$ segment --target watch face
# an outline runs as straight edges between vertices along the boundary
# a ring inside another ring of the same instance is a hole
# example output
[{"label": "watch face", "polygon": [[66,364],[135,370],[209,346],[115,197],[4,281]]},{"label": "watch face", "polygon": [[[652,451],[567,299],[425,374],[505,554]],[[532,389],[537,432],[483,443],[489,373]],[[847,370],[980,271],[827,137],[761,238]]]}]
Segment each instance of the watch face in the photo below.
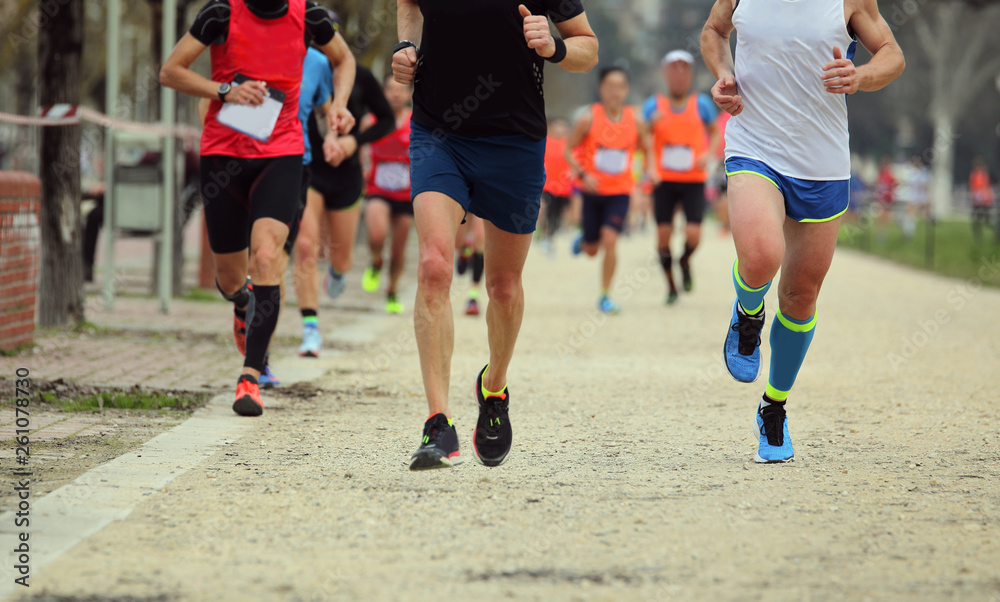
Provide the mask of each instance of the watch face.
[{"label": "watch face", "polygon": [[231,88],[231,85],[227,83],[224,83],[219,86],[218,91],[219,94],[224,95],[230,92]]}]

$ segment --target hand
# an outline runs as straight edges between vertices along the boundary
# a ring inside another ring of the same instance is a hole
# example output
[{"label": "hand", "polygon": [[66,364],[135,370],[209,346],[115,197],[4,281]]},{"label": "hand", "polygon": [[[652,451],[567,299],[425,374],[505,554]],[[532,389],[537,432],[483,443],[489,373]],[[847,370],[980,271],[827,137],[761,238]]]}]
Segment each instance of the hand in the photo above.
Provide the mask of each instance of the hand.
[{"label": "hand", "polygon": [[356,139],[353,135],[349,135],[338,138],[338,142],[343,152],[346,159],[351,157],[358,151],[358,144]]},{"label": "hand", "polygon": [[534,49],[538,55],[544,58],[552,57],[555,53],[556,47],[549,28],[549,23],[547,17],[543,16],[533,16],[528,9],[523,4],[518,6],[520,14],[523,18],[523,24],[524,36],[527,43],[528,47]]},{"label": "hand", "polygon": [[401,84],[410,85],[413,83],[418,59],[416,49],[412,46],[401,49],[392,56],[392,68],[395,81]]},{"label": "hand", "polygon": [[695,162],[695,170],[702,171],[706,169],[709,165],[711,156],[706,152],[697,158]]},{"label": "hand", "polygon": [[720,109],[735,116],[742,112],[743,108],[742,99],[739,94],[734,76],[730,74],[726,74],[721,77],[712,88],[711,92],[713,100]]},{"label": "hand", "polygon": [[584,192],[591,194],[596,194],[598,190],[599,183],[596,177],[589,173],[584,173],[581,178],[581,181],[583,185]]},{"label": "hand", "polygon": [[265,82],[261,81],[247,81],[240,84],[232,85],[230,92],[225,97],[225,102],[230,103],[257,106],[262,104],[268,95],[267,86]]},{"label": "hand", "polygon": [[841,49],[836,44],[833,48],[833,56],[834,60],[823,66],[822,80],[827,92],[838,94],[851,94],[858,91],[859,85],[856,67],[850,59],[842,58]]},{"label": "hand", "polygon": [[324,140],[323,146],[324,160],[329,164],[335,167],[339,166],[341,162],[345,159],[344,152],[335,133],[331,131],[327,135]]},{"label": "hand", "polygon": [[662,181],[658,170],[653,168],[647,170],[647,177],[653,186],[659,185]]},{"label": "hand", "polygon": [[355,118],[346,107],[335,105],[331,107],[327,116],[328,128],[342,135],[348,134],[353,128],[355,124]]}]

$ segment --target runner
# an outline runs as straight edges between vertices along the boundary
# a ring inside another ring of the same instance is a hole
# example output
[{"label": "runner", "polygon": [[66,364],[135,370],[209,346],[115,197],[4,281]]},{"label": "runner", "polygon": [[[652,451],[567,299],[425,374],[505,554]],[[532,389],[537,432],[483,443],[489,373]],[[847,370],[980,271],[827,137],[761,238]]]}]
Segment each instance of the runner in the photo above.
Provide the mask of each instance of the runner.
[{"label": "runner", "polygon": [[[325,209],[329,235],[327,248],[328,268],[324,280],[324,287],[330,299],[339,297],[345,289],[344,275],[351,267],[353,249],[361,213],[361,203],[364,191],[364,179],[359,150],[365,145],[383,138],[395,130],[395,116],[375,76],[366,67],[358,66],[356,83],[347,107],[360,120],[349,135],[339,138],[326,162],[314,166],[310,193]],[[314,142],[321,140],[322,136],[316,119],[310,122],[309,135]],[[360,121],[368,112],[375,116],[375,122],[365,130],[360,129]],[[313,255],[318,254],[318,247],[314,247]]]},{"label": "runner", "polygon": [[[244,367],[237,383],[234,411],[240,415],[259,416],[264,412],[257,379],[265,368],[265,358],[280,306],[280,253],[294,219],[301,180],[303,147],[302,129],[296,118],[303,65],[309,43],[316,43],[334,66],[333,81],[339,90],[352,89],[355,59],[321,6],[308,0],[209,0],[165,62],[160,74],[162,84],[193,96],[212,99],[201,140],[201,183],[209,241],[215,261],[217,287],[226,299],[234,303],[234,328],[238,347],[245,352]],[[224,104],[259,106],[278,104],[277,122],[271,130],[228,113],[219,116]],[[355,123],[347,108],[343,94],[334,99],[328,115],[332,128],[347,132]],[[190,66],[207,47],[211,46],[211,81],[191,70]],[[239,132],[237,126],[252,132],[255,137]]]},{"label": "runner", "polygon": [[[767,385],[755,415],[759,434],[756,462],[781,462],[793,459],[794,451],[788,432],[785,403],[812,340],[816,323],[816,300],[834,253],[841,214],[848,208],[850,166],[846,94],[880,89],[899,76],[905,66],[902,53],[874,0],[817,0],[813,2],[788,2],[784,0],[716,0],[701,36],[702,57],[718,80],[711,90],[717,106],[733,115],[726,129],[726,165],[729,178],[730,219],[737,256],[732,272],[737,296],[723,351],[729,371],[737,381],[754,382],[760,371],[760,333],[764,324],[764,296],[780,267],[777,317],[770,330],[771,359]],[[852,65],[856,39],[874,55],[862,67]],[[734,65],[728,36],[735,28],[738,50]]]},{"label": "runner", "polygon": [[975,156],[973,163],[973,168],[970,174],[969,185],[972,207],[974,241],[978,245],[982,240],[982,228],[984,224],[989,226],[990,216],[994,202],[994,197],[989,172],[982,156]]},{"label": "runner", "polygon": [[396,128],[392,134],[369,145],[371,166],[367,181],[365,220],[372,263],[363,276],[362,287],[367,292],[375,292],[379,288],[383,263],[383,249],[391,229],[392,239],[390,252],[389,281],[386,293],[386,313],[399,314],[405,309],[398,299],[398,283],[404,267],[406,246],[413,219],[413,205],[410,196],[409,149],[412,90],[410,86],[398,83],[391,74],[386,77],[384,84],[384,93],[394,113]]},{"label": "runner", "polygon": [[668,284],[667,304],[673,304],[679,299],[672,269],[671,241],[675,210],[680,204],[685,214],[685,237],[684,252],[679,260],[685,292],[693,289],[690,265],[691,256],[700,242],[702,221],[705,208],[705,182],[712,158],[711,150],[718,146],[720,134],[715,122],[716,109],[712,100],[708,95],[691,92],[695,58],[686,50],[673,50],[665,55],[661,62],[662,74],[668,89],[668,96],[652,95],[643,106],[644,118],[650,123],[652,147],[649,159],[649,177],[654,183],[654,212],[657,224],[658,251]]},{"label": "runner", "polygon": [[[622,231],[629,207],[629,198],[636,183],[632,168],[632,157],[638,148],[646,145],[647,129],[632,107],[625,104],[629,93],[629,74],[624,68],[613,66],[602,70],[599,77],[599,90],[600,102],[595,103],[578,118],[568,139],[565,157],[583,184],[582,233],[573,244],[573,253],[578,255],[582,251],[592,258],[603,248],[604,256],[601,272],[601,295],[598,302],[599,311],[610,314],[617,314],[621,307],[609,297],[617,261],[616,252],[617,238]],[[573,153],[576,148],[582,149],[579,163]]]},{"label": "runner", "polygon": [[465,274],[471,265],[471,285],[467,297],[465,315],[472,316],[478,316],[480,312],[478,301],[480,285],[484,270],[485,260],[485,228],[482,218],[470,214],[459,227],[456,236],[456,250],[457,254],[456,271],[460,276]]},{"label": "runner", "polygon": [[553,238],[561,226],[564,213],[568,210],[573,184],[573,177],[571,168],[565,157],[566,140],[569,133],[568,123],[564,119],[554,118],[549,121],[544,159],[546,178],[542,196],[545,212],[545,231],[542,243],[544,251],[550,255],[554,254]]},{"label": "runner", "polygon": [[[424,385],[430,411],[420,446],[411,458],[411,470],[451,466],[461,462],[459,443],[449,407],[450,370],[454,341],[454,324],[449,296],[455,240],[459,225],[469,212],[485,219],[485,275],[490,301],[486,312],[491,358],[475,381],[480,412],[472,443],[477,460],[492,467],[503,463],[511,447],[512,431],[508,419],[507,373],[523,314],[524,300],[521,275],[537,216],[544,179],[544,141],[546,129],[542,82],[545,59],[568,71],[587,72],[597,61],[597,42],[579,0],[489,0],[467,4],[429,0],[398,0],[397,24],[401,41],[394,50],[393,69],[398,82],[408,84],[416,80],[411,128],[411,183],[420,253],[414,322]],[[552,38],[547,17],[534,15],[549,15],[564,39]]]}]

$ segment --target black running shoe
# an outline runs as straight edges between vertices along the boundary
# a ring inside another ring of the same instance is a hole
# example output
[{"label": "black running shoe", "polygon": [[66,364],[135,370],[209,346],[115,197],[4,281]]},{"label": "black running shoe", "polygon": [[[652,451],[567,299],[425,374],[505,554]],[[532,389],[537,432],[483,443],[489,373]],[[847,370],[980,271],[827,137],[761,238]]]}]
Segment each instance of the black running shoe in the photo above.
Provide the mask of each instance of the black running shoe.
[{"label": "black running shoe", "polygon": [[690,263],[682,260],[678,262],[682,272],[682,286],[686,292],[691,292],[693,289],[693,283],[691,274]]},{"label": "black running shoe", "polygon": [[506,386],[499,396],[491,396],[485,399],[482,392],[482,378],[488,365],[478,375],[475,386],[479,409],[479,415],[473,441],[474,455],[477,461],[486,466],[498,466],[504,462],[510,450],[512,442],[512,430],[508,417],[509,393]]},{"label": "black running shoe", "polygon": [[452,467],[462,463],[457,433],[451,420],[441,413],[436,413],[425,422],[421,445],[411,458],[410,470],[418,470]]}]

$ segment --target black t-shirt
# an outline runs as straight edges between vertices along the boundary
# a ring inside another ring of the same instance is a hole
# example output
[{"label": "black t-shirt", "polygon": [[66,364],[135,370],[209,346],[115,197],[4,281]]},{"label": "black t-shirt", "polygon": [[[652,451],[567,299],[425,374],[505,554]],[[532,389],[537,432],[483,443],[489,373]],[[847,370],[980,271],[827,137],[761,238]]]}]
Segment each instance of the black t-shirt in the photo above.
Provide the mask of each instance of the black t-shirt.
[{"label": "black t-shirt", "polygon": [[543,59],[526,44],[518,5],[523,4],[535,15],[546,15],[558,23],[579,15],[584,11],[581,0],[418,0],[423,19],[420,55],[415,80],[413,121],[425,127],[469,137],[478,137],[505,134],[523,134],[540,141],[547,134],[543,92]]},{"label": "black t-shirt", "polygon": [[[189,31],[199,41],[204,45],[219,44],[224,44],[228,35],[230,16],[230,0],[209,0],[198,14]],[[306,0],[305,20],[306,24],[304,42],[308,48],[311,41],[322,47],[334,38],[336,29],[326,10],[313,0]],[[235,0],[241,2],[245,0]]]},{"label": "black t-shirt", "polygon": [[[355,124],[350,133],[356,138],[359,148],[357,152],[338,166],[334,167],[322,160],[322,147],[325,137],[320,133],[314,112],[310,113],[308,120],[308,132],[311,146],[314,150],[314,159],[310,166],[312,173],[328,179],[337,179],[341,177],[356,176],[361,171],[360,146],[385,137],[395,129],[395,116],[377,79],[371,71],[357,64],[355,82],[346,107],[355,118]],[[370,112],[377,121],[362,132],[360,126],[363,117]]]}]

